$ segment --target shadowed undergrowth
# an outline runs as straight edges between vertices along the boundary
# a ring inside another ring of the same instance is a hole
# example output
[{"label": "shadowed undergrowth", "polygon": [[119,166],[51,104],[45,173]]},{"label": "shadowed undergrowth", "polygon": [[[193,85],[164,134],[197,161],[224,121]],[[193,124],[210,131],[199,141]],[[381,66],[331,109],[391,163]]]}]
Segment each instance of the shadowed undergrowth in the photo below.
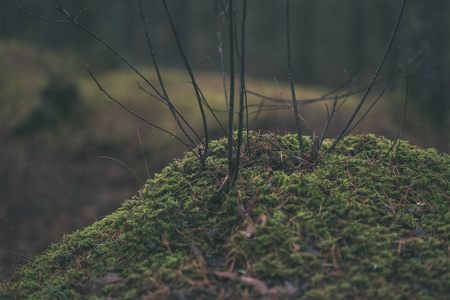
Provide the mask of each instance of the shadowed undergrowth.
[{"label": "shadowed undergrowth", "polygon": [[[227,177],[226,140],[211,142],[212,155],[206,160],[206,168],[200,172],[200,163],[191,152],[181,160],[176,160],[146,184],[136,197],[127,201],[114,213],[86,228],[68,235],[18,272],[9,283],[1,283],[0,290],[6,296],[38,299],[49,297],[67,298],[88,296],[93,299],[108,296],[129,299],[151,299],[160,298],[191,299],[276,297],[313,299],[338,298],[371,298],[442,299],[450,291],[449,228],[450,158],[445,154],[440,155],[434,150],[422,150],[403,142],[390,153],[392,142],[372,135],[346,137],[333,154],[322,157],[314,164],[300,158],[296,136],[263,135],[250,132],[249,145],[244,144],[241,172],[234,189],[227,193],[219,193]],[[311,140],[304,138],[307,153],[311,153]],[[332,142],[326,140],[323,152]]]}]

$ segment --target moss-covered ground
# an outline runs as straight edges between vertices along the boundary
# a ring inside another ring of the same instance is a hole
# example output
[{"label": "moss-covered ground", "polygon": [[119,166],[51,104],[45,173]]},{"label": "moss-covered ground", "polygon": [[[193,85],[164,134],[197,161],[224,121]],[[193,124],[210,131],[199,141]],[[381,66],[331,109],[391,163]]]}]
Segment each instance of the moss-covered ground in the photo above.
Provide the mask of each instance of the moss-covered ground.
[{"label": "moss-covered ground", "polygon": [[[251,133],[242,156],[242,169],[236,186],[228,191],[218,193],[227,176],[226,141],[220,140],[212,143],[212,152],[203,171],[198,160],[191,152],[184,159],[175,161],[146,183],[137,196],[127,201],[114,213],[86,228],[68,235],[18,271],[9,282],[0,283],[1,299],[104,299],[108,297],[123,299],[305,299],[445,299],[450,293],[450,157],[433,150],[423,150],[403,142],[389,151],[393,142],[373,135],[347,137],[333,153],[326,155],[321,154],[317,162],[299,159],[296,137]],[[306,147],[310,149],[312,143],[305,137]],[[331,143],[326,140],[322,153]]]}]

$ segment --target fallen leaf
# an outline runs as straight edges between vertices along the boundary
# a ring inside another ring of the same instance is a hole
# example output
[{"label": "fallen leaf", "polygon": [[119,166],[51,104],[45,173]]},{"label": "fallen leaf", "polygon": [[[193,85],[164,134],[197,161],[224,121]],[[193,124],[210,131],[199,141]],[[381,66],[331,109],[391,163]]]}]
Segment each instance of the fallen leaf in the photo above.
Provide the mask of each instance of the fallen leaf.
[{"label": "fallen leaf", "polygon": [[268,290],[268,294],[279,296],[283,295],[284,296],[288,296],[297,294],[299,289],[291,283],[289,282],[285,282],[284,286],[277,286],[273,287]]},{"label": "fallen leaf", "polygon": [[248,225],[246,228],[246,230],[242,230],[238,232],[244,236],[244,237],[249,238],[255,233],[255,229],[254,228],[252,225]]},{"label": "fallen leaf", "polygon": [[266,284],[262,281],[261,280],[246,276],[242,276],[238,278],[241,282],[246,284],[251,285],[261,294],[264,295],[268,293],[268,289]]},{"label": "fallen leaf", "polygon": [[238,274],[234,272],[225,272],[215,271],[214,273],[217,277],[222,278],[228,278],[230,279],[238,277]]},{"label": "fallen leaf", "polygon": [[114,273],[108,272],[103,277],[99,278],[94,278],[89,281],[85,284],[85,288],[90,289],[97,289],[102,287],[108,284],[115,283],[117,283],[123,280],[123,278]]},{"label": "fallen leaf", "polygon": [[408,238],[404,238],[394,241],[393,243],[401,244],[405,244],[408,243],[417,239],[416,237],[410,237]]},{"label": "fallen leaf", "polygon": [[257,219],[256,222],[260,227],[264,227],[267,223],[267,218],[264,214],[260,214]]}]

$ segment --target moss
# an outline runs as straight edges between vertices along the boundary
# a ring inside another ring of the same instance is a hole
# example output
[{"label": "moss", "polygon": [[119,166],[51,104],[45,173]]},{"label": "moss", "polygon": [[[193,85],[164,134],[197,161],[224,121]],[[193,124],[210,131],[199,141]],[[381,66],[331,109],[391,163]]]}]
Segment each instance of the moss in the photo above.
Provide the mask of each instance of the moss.
[{"label": "moss", "polygon": [[[143,189],[133,199],[125,201],[117,211],[89,227],[66,236],[29,264],[22,267],[9,282],[2,283],[0,289],[5,298],[43,299],[50,298],[80,298],[99,299],[103,297],[130,299],[142,297],[155,298],[197,298],[201,299],[275,297],[298,299],[360,298],[369,299],[443,299],[450,291],[450,262],[448,250],[450,225],[450,157],[432,150],[422,150],[403,142],[391,152],[392,141],[371,135],[347,137],[331,155],[321,156],[316,164],[300,159],[295,135],[279,136],[250,133],[250,145],[244,149],[242,159],[243,168],[235,188],[219,195],[218,191],[227,174],[226,140],[212,141],[211,152],[204,170],[191,152],[184,159],[175,161],[146,183]],[[305,139],[306,148],[311,148],[311,140]],[[325,141],[324,148],[328,147],[332,141]]]}]

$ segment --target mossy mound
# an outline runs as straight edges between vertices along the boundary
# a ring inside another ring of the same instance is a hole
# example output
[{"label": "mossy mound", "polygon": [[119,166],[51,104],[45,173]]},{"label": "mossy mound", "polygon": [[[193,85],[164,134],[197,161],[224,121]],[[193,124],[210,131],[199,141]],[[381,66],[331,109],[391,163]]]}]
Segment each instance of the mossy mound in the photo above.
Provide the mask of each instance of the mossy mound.
[{"label": "mossy mound", "polygon": [[[242,156],[242,170],[236,186],[228,192],[218,193],[227,176],[226,140],[211,143],[212,152],[203,171],[193,153],[188,153],[184,159],[174,162],[148,182],[135,198],[127,201],[114,213],[86,228],[66,236],[29,264],[22,267],[9,282],[1,284],[0,290],[5,298],[44,299],[59,299],[77,298],[100,299],[106,297],[125,299],[238,299],[244,298],[283,299],[336,299],[340,298],[381,299],[443,299],[450,294],[450,261],[449,257],[450,219],[450,156],[431,150],[422,150],[402,142],[390,152],[392,142],[372,135],[347,137],[330,155],[322,155],[316,163],[300,160],[296,136],[263,135],[251,133]],[[311,140],[304,138],[307,149],[311,149]]]}]

